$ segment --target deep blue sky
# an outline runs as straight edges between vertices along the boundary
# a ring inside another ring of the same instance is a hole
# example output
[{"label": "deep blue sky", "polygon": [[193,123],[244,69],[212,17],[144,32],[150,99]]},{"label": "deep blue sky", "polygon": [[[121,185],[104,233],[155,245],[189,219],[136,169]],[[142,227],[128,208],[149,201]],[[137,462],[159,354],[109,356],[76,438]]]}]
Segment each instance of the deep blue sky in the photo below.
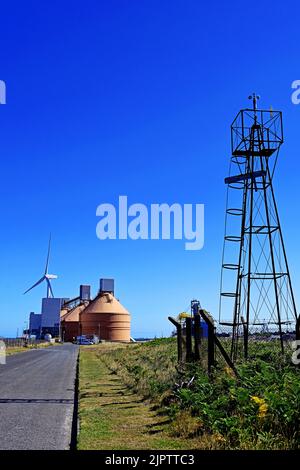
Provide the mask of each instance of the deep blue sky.
[{"label": "deep blue sky", "polygon": [[[0,335],[15,335],[17,327],[21,330],[30,310],[39,311],[45,288],[41,287],[26,296],[21,293],[43,274],[49,231],[54,235],[50,271],[60,276],[53,286],[56,296],[76,296],[80,283],[91,283],[95,295],[100,276],[115,277],[116,295],[132,314],[132,332],[134,336],[167,334],[172,330],[166,318],[187,308],[191,298],[199,298],[203,306],[217,316],[219,281],[224,225],[225,181],[230,153],[230,124],[239,109],[248,106],[247,97],[253,90],[262,95],[261,107],[283,109],[286,141],[279,160],[275,185],[296,296],[300,303],[299,203],[300,107],[291,103],[291,82],[299,78],[299,5],[294,2],[263,1],[256,3],[233,1],[206,2],[169,0],[80,1],[7,2],[1,5],[0,54],[0,78],[7,83],[7,104],[0,107],[0,148],[1,154]],[[96,237],[96,206],[104,202],[115,203],[121,194],[129,195],[129,203],[205,203],[205,248],[198,252],[186,252],[182,241],[99,241]]]}]

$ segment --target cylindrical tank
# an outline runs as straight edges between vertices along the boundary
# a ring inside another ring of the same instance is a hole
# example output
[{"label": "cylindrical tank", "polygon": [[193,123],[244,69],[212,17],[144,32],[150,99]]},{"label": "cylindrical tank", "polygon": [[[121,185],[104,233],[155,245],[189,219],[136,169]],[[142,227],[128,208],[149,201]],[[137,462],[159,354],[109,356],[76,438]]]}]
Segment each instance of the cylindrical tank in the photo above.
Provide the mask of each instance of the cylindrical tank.
[{"label": "cylindrical tank", "polygon": [[61,319],[61,326],[62,334],[64,341],[73,341],[76,337],[80,335],[79,322],[79,316],[81,312],[85,309],[89,302],[85,302],[78,305],[68,311]]},{"label": "cylindrical tank", "polygon": [[62,308],[60,312],[60,316],[61,320],[63,316],[64,317],[69,311],[69,309],[67,308]]},{"label": "cylindrical tank", "polygon": [[111,293],[101,292],[88,306],[84,311],[80,313],[80,327],[82,335],[94,335],[99,336],[100,339],[108,341],[125,342],[130,342],[130,314]]}]

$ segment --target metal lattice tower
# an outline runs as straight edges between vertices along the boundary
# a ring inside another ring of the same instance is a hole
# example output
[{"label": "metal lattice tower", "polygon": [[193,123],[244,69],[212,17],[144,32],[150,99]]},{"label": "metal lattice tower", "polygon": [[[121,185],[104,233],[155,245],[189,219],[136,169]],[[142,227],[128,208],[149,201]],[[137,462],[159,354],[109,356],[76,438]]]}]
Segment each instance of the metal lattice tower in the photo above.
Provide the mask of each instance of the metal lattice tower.
[{"label": "metal lattice tower", "polygon": [[297,318],[296,308],[287,259],[272,181],[280,148],[283,142],[282,113],[278,111],[257,109],[258,96],[254,94],[248,98],[253,101],[253,108],[240,110],[231,127],[232,151],[229,176],[224,180],[228,187],[227,196],[226,223],[223,256],[219,320],[221,325],[232,326],[231,358],[237,359],[240,343],[247,359],[249,334],[252,326],[277,333],[280,337],[282,352],[284,348],[283,334],[285,329],[295,322]]}]

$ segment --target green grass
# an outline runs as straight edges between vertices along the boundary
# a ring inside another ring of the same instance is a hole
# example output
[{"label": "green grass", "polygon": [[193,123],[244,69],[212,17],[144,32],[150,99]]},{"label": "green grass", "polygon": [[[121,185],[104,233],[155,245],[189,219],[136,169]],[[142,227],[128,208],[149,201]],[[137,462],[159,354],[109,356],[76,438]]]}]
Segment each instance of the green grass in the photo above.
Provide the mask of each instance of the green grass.
[{"label": "green grass", "polygon": [[[178,366],[176,358],[176,341],[172,339],[163,339],[141,344],[119,345],[100,345],[95,348],[81,348],[80,369],[80,409],[81,431],[79,439],[79,448],[136,449],[142,448],[155,449],[163,448],[236,449],[300,449],[300,370],[290,363],[289,357],[282,358],[274,344],[260,344],[251,361],[238,364],[239,381],[229,369],[220,363],[210,378],[200,365]],[[174,384],[191,379],[195,378],[191,387],[177,390]]]},{"label": "green grass", "polygon": [[157,450],[162,449],[173,450],[171,449],[201,448],[201,444],[198,439],[188,439],[174,436],[171,431],[169,417],[159,412],[157,408],[134,390],[128,387],[118,375],[107,367],[106,361],[112,353],[117,352],[122,356],[123,353],[128,354],[136,348],[129,346],[101,345],[96,347],[81,347],[80,356],[79,403],[79,413],[80,431],[78,441],[78,449],[85,450],[115,449],[120,450],[145,449]]}]

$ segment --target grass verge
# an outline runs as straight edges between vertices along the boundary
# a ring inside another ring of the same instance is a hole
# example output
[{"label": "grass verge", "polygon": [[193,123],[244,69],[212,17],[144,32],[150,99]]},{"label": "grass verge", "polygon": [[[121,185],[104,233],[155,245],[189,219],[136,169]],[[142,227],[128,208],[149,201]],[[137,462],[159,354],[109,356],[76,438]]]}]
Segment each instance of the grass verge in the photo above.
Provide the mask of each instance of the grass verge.
[{"label": "grass verge", "polygon": [[[240,379],[235,377],[227,367],[217,367],[211,377],[197,364],[187,365],[178,367],[176,359],[176,342],[172,339],[161,339],[142,344],[118,345],[100,345],[94,348],[82,348],[80,363],[80,429],[79,448],[90,449],[180,449],[235,449],[256,450],[300,449],[300,371],[268,345],[262,345],[254,360],[237,365]],[[186,385],[193,376],[192,385]]]},{"label": "grass verge", "polygon": [[61,343],[57,343],[51,344],[53,343],[45,342],[47,343],[43,343],[36,345],[30,345],[26,347],[6,347],[5,353],[6,351],[6,356],[14,355],[17,354],[27,352],[34,349],[41,349],[60,344]]},{"label": "grass verge", "polygon": [[198,439],[190,439],[173,436],[170,429],[170,419],[144,397],[125,384],[123,379],[108,367],[106,363],[111,353],[116,351],[120,354],[129,352],[131,346],[105,344],[95,347],[81,347],[80,355],[79,396],[79,416],[80,430],[77,449],[84,450],[109,450],[113,449],[120,450],[147,449],[154,450],[191,449],[202,448]]}]

